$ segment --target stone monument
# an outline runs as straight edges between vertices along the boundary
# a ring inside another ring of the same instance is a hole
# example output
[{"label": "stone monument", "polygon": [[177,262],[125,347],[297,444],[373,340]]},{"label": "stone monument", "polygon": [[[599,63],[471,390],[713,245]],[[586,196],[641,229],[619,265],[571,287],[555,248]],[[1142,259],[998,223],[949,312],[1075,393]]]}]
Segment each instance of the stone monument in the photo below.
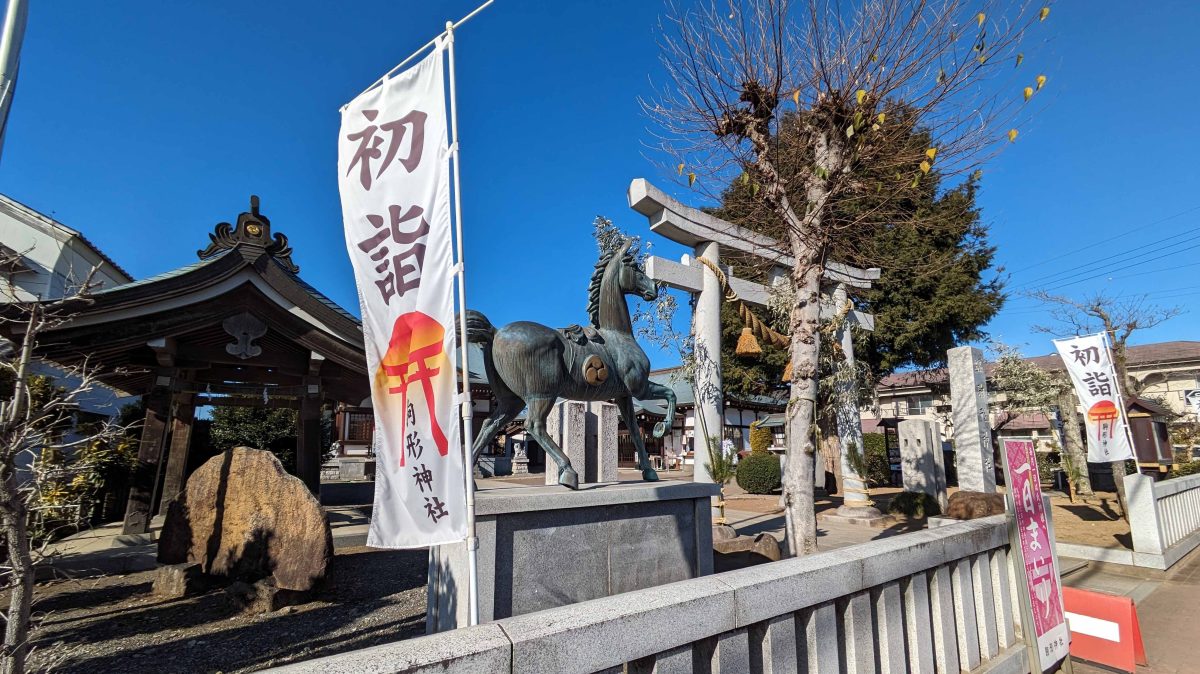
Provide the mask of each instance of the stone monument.
[{"label": "stone monument", "polygon": [[942,447],[939,433],[933,421],[919,419],[908,419],[898,423],[898,431],[901,455],[901,467],[904,490],[912,492],[921,492],[936,498],[942,513],[948,508],[947,487]]},{"label": "stone monument", "polygon": [[[547,418],[547,432],[578,472],[581,483],[614,483],[618,481],[617,462],[618,411],[616,405],[601,401],[585,401],[565,400],[556,404]],[[547,465],[545,473],[545,485],[558,484],[557,471]],[[548,455],[547,462],[554,460]]]},{"label": "stone monument", "polygon": [[996,492],[996,484],[984,359],[981,351],[975,347],[963,346],[947,350],[951,394],[952,416],[958,485],[963,490],[979,492]]}]

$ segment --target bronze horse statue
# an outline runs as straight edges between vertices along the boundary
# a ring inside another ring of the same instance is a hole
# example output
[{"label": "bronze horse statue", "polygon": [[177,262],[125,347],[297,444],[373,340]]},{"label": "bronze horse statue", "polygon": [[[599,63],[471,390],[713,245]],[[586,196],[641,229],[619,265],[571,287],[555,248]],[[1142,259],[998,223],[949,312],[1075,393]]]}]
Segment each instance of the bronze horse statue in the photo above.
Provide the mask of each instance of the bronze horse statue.
[{"label": "bronze horse statue", "polygon": [[468,342],[482,344],[486,374],[498,402],[475,439],[473,449],[475,460],[501,429],[528,406],[526,430],[559,466],[558,483],[577,490],[579,477],[560,448],[547,434],[546,419],[558,398],[585,401],[614,401],[635,445],[644,481],[655,481],[659,478],[653,469],[635,418],[634,399],[667,399],[666,420],[655,425],[654,437],[661,437],[674,419],[676,399],[672,389],[649,380],[649,359],[635,340],[625,295],[634,294],[649,302],[658,296],[658,286],[640,269],[627,239],[615,250],[601,256],[590,283],[588,310],[592,325],[553,329],[533,322],[517,321],[497,330],[482,313],[468,309],[466,317]]}]

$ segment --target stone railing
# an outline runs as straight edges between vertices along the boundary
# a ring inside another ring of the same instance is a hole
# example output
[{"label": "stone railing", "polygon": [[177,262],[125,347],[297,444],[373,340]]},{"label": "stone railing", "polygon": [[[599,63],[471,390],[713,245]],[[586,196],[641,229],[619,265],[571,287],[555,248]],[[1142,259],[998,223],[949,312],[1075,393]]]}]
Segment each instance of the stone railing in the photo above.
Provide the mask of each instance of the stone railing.
[{"label": "stone railing", "polygon": [[1027,671],[1025,647],[1021,642],[1016,587],[1004,515],[888,538],[804,558],[785,560],[517,616],[503,620],[295,664],[277,671],[295,672],[694,672],[840,672]]},{"label": "stone railing", "polygon": [[1200,544],[1200,475],[1157,481],[1145,475],[1133,474],[1124,477],[1135,565],[1166,569]]}]

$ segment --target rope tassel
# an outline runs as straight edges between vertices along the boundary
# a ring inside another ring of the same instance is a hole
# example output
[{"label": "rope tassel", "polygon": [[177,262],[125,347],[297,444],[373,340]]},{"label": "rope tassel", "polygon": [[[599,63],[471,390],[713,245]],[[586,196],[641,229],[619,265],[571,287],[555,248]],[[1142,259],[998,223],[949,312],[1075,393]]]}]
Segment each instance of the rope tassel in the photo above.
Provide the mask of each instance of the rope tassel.
[{"label": "rope tassel", "polygon": [[750,327],[744,327],[738,339],[735,352],[739,356],[757,356],[761,355],[762,351],[757,339]]}]

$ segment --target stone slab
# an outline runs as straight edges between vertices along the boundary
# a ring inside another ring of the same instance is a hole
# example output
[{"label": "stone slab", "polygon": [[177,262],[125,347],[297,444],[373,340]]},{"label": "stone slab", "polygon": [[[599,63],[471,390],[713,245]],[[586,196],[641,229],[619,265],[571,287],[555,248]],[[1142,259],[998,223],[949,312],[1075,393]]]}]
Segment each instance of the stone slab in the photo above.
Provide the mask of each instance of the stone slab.
[{"label": "stone slab", "polygon": [[932,420],[910,419],[899,422],[898,428],[901,456],[901,468],[904,490],[928,494],[937,500],[943,513],[948,506],[947,485],[940,434]]},{"label": "stone slab", "polygon": [[433,635],[398,641],[288,665],[271,671],[286,674],[436,674],[476,672],[511,672],[511,643],[502,628],[495,624],[485,624]]},{"label": "stone slab", "polygon": [[957,472],[959,487],[968,491],[996,492],[996,481],[983,354],[978,348],[965,346],[948,349],[947,358],[949,374]]},{"label": "stone slab", "polygon": [[[615,404],[601,401],[583,401],[565,400],[557,403],[547,418],[547,432],[554,441],[558,443],[578,475],[580,484],[609,483],[618,482],[618,410]],[[545,472],[545,485],[550,486],[558,484],[558,472],[554,460],[547,455],[547,460],[550,466]]]}]

